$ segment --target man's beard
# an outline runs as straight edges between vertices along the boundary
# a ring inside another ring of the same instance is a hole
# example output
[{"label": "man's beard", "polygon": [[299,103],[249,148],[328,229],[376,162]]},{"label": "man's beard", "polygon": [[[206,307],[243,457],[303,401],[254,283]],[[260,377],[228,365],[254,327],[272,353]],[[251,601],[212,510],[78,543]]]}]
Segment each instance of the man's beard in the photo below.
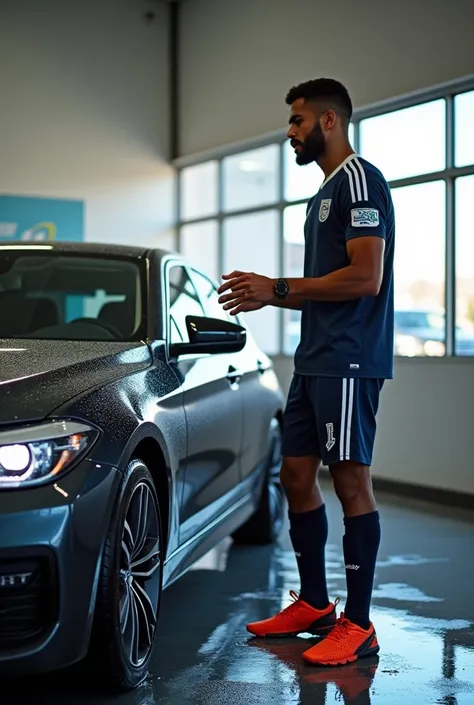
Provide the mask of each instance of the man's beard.
[{"label": "man's beard", "polygon": [[309,164],[318,160],[324,153],[326,149],[326,145],[323,133],[319,123],[316,123],[315,127],[307,137],[304,143],[298,143],[301,147],[300,151],[296,152],[296,163],[301,166]]}]

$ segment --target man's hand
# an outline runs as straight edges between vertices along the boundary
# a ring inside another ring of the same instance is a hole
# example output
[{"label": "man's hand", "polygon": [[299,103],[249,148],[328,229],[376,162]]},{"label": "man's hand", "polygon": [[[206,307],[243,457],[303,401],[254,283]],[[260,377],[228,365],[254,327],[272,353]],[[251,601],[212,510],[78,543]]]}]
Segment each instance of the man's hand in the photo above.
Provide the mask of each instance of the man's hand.
[{"label": "man's hand", "polygon": [[228,281],[219,287],[218,292],[220,294],[219,303],[223,304],[223,308],[233,315],[243,312],[255,311],[260,309],[271,302],[275,298],[274,289],[275,280],[265,276],[252,273],[248,273],[236,270],[229,274],[221,276],[223,279]]}]

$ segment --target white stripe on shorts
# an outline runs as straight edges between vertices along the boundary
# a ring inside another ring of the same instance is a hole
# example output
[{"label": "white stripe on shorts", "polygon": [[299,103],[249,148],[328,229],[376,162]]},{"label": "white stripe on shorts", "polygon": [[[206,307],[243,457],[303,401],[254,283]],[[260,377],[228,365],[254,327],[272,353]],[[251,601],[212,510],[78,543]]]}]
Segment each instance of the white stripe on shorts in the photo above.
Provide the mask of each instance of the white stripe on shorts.
[{"label": "white stripe on shorts", "polygon": [[351,431],[353,407],[354,389],[354,378],[342,378],[341,420],[340,429],[340,459],[341,461],[350,459],[350,453]]}]

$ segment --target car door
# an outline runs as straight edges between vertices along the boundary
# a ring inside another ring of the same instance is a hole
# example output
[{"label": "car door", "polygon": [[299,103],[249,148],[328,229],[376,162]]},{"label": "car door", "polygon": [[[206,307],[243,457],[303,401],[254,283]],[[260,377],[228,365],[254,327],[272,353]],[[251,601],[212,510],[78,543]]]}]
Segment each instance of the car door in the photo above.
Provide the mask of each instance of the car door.
[{"label": "car door", "polygon": [[[213,355],[188,355],[171,362],[182,384],[187,425],[187,456],[180,511],[180,543],[185,542],[232,504],[233,500],[228,494],[239,485],[241,436],[242,432],[242,409],[238,377],[232,373],[232,355],[217,354]],[[188,341],[186,315],[207,315],[187,267],[173,262],[168,269],[169,334],[171,343]]]},{"label": "car door", "polygon": [[[242,437],[240,470],[241,480],[247,480],[262,464],[266,459],[268,451],[268,436],[272,419],[274,415],[274,392],[277,381],[269,358],[260,349],[247,328],[247,343],[243,350],[226,357],[229,371],[236,370],[239,376],[239,391],[242,407]],[[240,324],[245,326],[244,322],[238,318],[227,313],[219,302],[219,296],[215,285],[207,277],[193,269],[191,275],[207,313],[212,317]]]}]

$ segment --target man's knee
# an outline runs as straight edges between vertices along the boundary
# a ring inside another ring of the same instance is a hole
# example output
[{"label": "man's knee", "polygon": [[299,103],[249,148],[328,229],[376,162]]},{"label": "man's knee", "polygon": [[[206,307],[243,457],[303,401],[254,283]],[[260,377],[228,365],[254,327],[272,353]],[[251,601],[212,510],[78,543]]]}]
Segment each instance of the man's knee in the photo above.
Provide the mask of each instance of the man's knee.
[{"label": "man's knee", "polygon": [[295,497],[306,496],[309,494],[314,486],[321,463],[320,459],[315,456],[305,456],[303,457],[284,457],[280,474],[280,479],[283,487],[287,495]]},{"label": "man's knee", "polygon": [[347,460],[330,466],[330,472],[333,480],[335,492],[345,510],[349,510],[360,503],[364,503],[368,500],[373,502],[373,495],[372,482],[370,472],[370,467],[359,462]]}]

